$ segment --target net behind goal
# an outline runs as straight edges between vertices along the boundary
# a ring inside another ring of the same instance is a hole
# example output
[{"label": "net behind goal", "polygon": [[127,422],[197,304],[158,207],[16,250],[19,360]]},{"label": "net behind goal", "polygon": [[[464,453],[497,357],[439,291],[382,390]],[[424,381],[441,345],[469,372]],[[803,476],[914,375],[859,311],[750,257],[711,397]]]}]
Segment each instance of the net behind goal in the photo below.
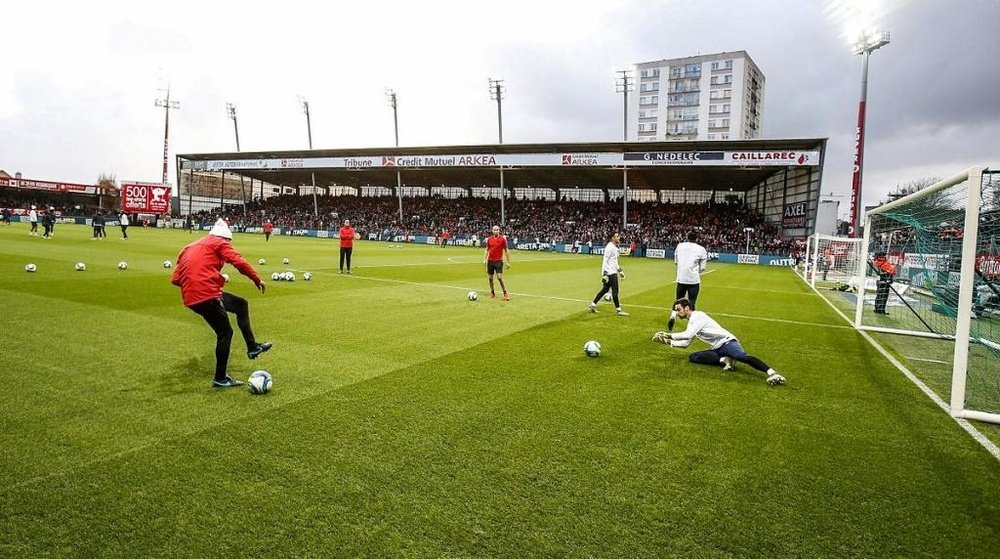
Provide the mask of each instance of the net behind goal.
[{"label": "net behind goal", "polygon": [[856,286],[856,279],[862,239],[813,234],[808,239],[804,273],[804,277],[815,289],[846,289],[854,290]]},{"label": "net behind goal", "polygon": [[1000,423],[1000,173],[973,167],[966,172],[868,212],[856,274],[869,289],[858,295],[855,321],[857,327],[891,335],[890,343],[932,390],[949,402],[954,416]]}]

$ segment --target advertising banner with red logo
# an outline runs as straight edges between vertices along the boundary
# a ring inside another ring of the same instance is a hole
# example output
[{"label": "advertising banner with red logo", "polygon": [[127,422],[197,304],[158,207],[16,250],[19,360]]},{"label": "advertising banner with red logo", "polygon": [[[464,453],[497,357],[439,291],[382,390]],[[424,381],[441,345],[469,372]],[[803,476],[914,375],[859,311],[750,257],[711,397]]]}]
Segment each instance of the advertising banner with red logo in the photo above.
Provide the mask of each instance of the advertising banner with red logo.
[{"label": "advertising banner with red logo", "polygon": [[29,179],[21,179],[5,177],[0,177],[0,187],[48,191],[53,192],[64,192],[88,194],[96,194],[96,186],[79,184],[37,180]]},{"label": "advertising banner with red logo", "polygon": [[170,206],[171,190],[169,185],[157,183],[133,182],[121,182],[122,211],[136,213],[146,213],[165,214],[170,212]]}]

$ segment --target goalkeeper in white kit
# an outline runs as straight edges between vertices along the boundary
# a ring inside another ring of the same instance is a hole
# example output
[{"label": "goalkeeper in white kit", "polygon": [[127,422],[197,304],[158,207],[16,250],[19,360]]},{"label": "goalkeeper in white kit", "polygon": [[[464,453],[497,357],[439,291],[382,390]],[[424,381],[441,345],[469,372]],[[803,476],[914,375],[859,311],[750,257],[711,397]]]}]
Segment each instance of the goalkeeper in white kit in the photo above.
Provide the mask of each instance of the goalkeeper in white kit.
[{"label": "goalkeeper in white kit", "polygon": [[767,383],[773,386],[786,384],[785,378],[757,357],[747,354],[736,337],[704,312],[693,310],[691,302],[683,298],[675,301],[673,306],[678,318],[689,321],[687,327],[682,333],[657,332],[653,336],[652,340],[675,347],[687,347],[693,338],[697,338],[712,346],[709,350],[693,352],[689,356],[689,360],[694,363],[720,367],[727,371],[734,370],[734,362],[745,363],[767,375]]},{"label": "goalkeeper in white kit", "polygon": [[602,287],[588,307],[591,312],[598,313],[597,305],[603,296],[610,291],[617,316],[629,316],[629,314],[621,308],[619,300],[619,280],[625,277],[619,265],[619,252],[618,245],[620,241],[620,235],[616,232],[611,235],[603,253],[602,268]]}]

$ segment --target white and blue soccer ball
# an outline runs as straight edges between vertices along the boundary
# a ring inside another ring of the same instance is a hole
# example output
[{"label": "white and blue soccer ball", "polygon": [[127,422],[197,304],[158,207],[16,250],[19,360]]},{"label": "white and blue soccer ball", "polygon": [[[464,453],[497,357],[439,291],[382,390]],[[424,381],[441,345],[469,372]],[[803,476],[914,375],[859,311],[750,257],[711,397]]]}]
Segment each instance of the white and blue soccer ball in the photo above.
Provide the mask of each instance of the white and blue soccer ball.
[{"label": "white and blue soccer ball", "polygon": [[125,271],[128,267],[128,263],[124,261],[120,261],[117,265],[117,269]]},{"label": "white and blue soccer ball", "polygon": [[590,340],[584,344],[583,348],[584,352],[588,357],[595,358],[599,356],[601,351],[601,344],[594,340]]},{"label": "white and blue soccer ball", "polygon": [[167,260],[166,259],[163,263],[163,267],[166,269],[168,269],[172,267],[172,265],[171,261]]},{"label": "white and blue soccer ball", "polygon": [[285,280],[288,281],[293,282],[297,279],[294,273],[290,271],[286,271],[288,272],[285,272]]},{"label": "white and blue soccer ball", "polygon": [[605,301],[612,301],[612,294],[611,292],[607,292],[603,297]]},{"label": "white and blue soccer ball", "polygon": [[282,259],[284,260],[282,261],[284,265],[288,265],[290,261],[287,257]]},{"label": "white and blue soccer ball", "polygon": [[280,273],[274,272],[271,276],[272,281],[280,281],[282,278]]},{"label": "white and blue soccer ball", "polygon": [[468,300],[471,301],[475,301],[478,299],[478,295],[476,291],[469,291],[467,295]]},{"label": "white and blue soccer ball", "polygon": [[310,281],[312,278],[312,274],[309,272],[305,272],[303,275],[304,282],[305,281]]},{"label": "white and blue soccer ball", "polygon": [[82,262],[76,262],[75,267],[76,271],[85,271],[86,269],[86,265]]},{"label": "white and blue soccer ball", "polygon": [[222,273],[221,275],[225,282],[228,283],[230,280],[230,276],[226,273]]},{"label": "white and blue soccer ball", "polygon": [[25,271],[29,273],[33,273],[37,271],[37,267],[34,263],[30,263],[25,266]]},{"label": "white and blue soccer ball", "polygon": [[264,258],[260,258],[258,261],[259,266],[260,265],[264,265],[266,264],[266,260]]},{"label": "white and blue soccer ball", "polygon": [[272,386],[272,376],[268,372],[261,370],[256,370],[249,377],[247,384],[251,394],[260,395],[269,392]]}]

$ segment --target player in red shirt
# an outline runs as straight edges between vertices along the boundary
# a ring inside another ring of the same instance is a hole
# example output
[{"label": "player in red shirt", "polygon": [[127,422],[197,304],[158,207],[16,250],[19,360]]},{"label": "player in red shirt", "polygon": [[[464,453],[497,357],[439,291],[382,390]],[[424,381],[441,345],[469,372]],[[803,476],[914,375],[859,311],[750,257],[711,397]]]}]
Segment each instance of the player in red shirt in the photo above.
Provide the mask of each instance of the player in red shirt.
[{"label": "player in red shirt", "polygon": [[353,248],[353,241],[356,237],[355,229],[350,224],[350,220],[344,220],[343,225],[339,230],[340,248],[339,273],[344,273],[345,258],[347,268],[346,273],[351,275],[351,259]]},{"label": "player in red shirt", "polygon": [[254,359],[271,348],[271,343],[258,343],[253,334],[250,323],[248,303],[244,298],[222,291],[225,281],[220,272],[225,263],[233,265],[239,272],[252,280],[262,294],[265,290],[265,284],[253,268],[231,245],[232,233],[229,226],[220,218],[208,235],[184,247],[178,256],[171,282],[180,288],[184,305],[204,318],[217,335],[215,376],[211,386],[221,388],[240,386],[243,382],[228,377],[227,370],[233,330],[226,312],[236,314],[238,326],[248,347],[248,358]]},{"label": "player in red shirt", "polygon": [[510,261],[506,237],[500,235],[500,226],[492,226],[492,235],[488,237],[485,243],[484,263],[487,267],[490,289],[490,299],[496,298],[494,287],[494,274],[496,274],[503,292],[503,299],[509,301],[510,297],[503,280],[504,259],[509,270],[510,265]]},{"label": "player in red shirt", "polygon": [[263,228],[265,235],[265,242],[269,241],[269,239],[273,231],[273,225],[270,219],[267,219],[264,224]]}]

